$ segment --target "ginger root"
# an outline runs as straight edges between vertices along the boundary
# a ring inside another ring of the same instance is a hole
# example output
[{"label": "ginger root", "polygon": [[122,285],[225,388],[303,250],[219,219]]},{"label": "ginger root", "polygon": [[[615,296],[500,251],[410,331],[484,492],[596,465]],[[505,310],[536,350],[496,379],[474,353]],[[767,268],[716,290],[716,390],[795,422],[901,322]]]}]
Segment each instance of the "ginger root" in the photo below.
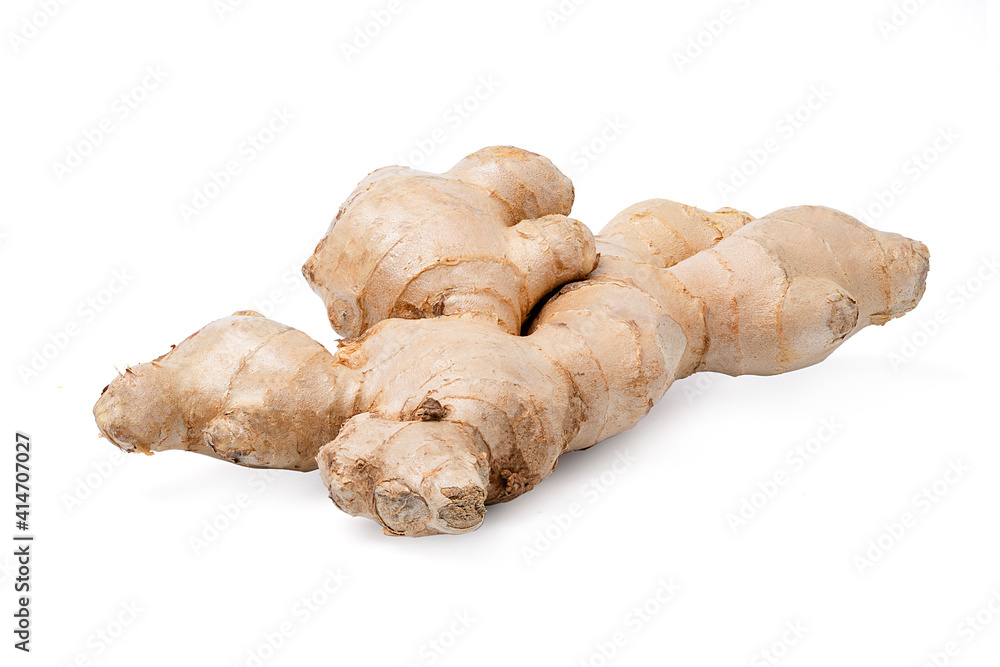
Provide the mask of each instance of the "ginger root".
[{"label": "ginger root", "polygon": [[[482,498],[481,521],[486,504],[507,501],[529,490],[551,473],[561,453],[586,448],[635,426],[677,378],[702,370],[731,374],[776,374],[818,363],[859,330],[912,310],[922,294],[928,263],[927,248],[902,236],[874,231],[842,213],[818,207],[787,208],[739,228],[750,217],[734,212],[711,214],[667,202],[642,204],[646,224],[634,225],[631,216],[620,217],[609,229],[612,244],[599,235],[600,266],[589,279],[567,285],[543,306],[528,335],[518,338],[474,318],[440,318],[416,322],[384,321],[338,354],[338,362],[351,365],[364,375],[358,415],[348,420],[338,437],[319,451],[320,472],[339,508],[378,521],[389,534],[419,535],[464,532],[479,525],[467,512],[473,499]],[[424,422],[416,413],[428,400],[444,409],[441,421]],[[677,262],[700,234],[719,243]],[[460,501],[462,521],[449,514]]]},{"label": "ginger root", "polygon": [[[561,453],[585,448],[635,426],[676,379],[699,371],[770,375],[815,365],[863,327],[882,324],[914,308],[922,295],[928,266],[927,247],[901,236],[872,230],[846,214],[822,207],[790,207],[757,220],[732,208],[711,213],[665,200],[650,200],[624,210],[594,240],[580,224],[567,218],[573,187],[546,159],[516,149],[494,148],[475,153],[442,177],[394,168],[373,173],[356,190],[304,269],[338,330],[351,336],[334,356],[302,333],[260,317],[238,316],[212,323],[156,361],[131,369],[108,386],[94,410],[100,429],[126,451],[192,450],[245,465],[308,470],[317,466],[334,502],[344,511],[377,521],[387,534],[411,536],[472,531],[482,523],[486,505],[519,497],[551,474]],[[525,321],[541,299],[560,284],[562,288]]]},{"label": "ginger root", "polygon": [[329,230],[303,268],[303,275],[324,301],[332,327],[345,338],[356,337],[381,320],[392,318],[414,319],[462,313],[482,315],[490,322],[498,321],[510,333],[517,334],[534,304],[549,292],[570,281],[585,277],[597,265],[593,236],[581,222],[568,218],[574,196],[572,184],[547,158],[512,147],[493,147],[471,154],[442,176],[400,167],[378,169],[363,180],[341,208]]},{"label": "ginger root", "polygon": [[282,468],[306,471],[316,469],[315,455],[321,446],[336,436],[346,417],[337,409],[343,400],[336,400],[344,387],[338,384],[333,356],[323,346],[302,333],[248,310],[213,322],[151,362],[129,368],[104,389],[93,411],[101,433],[124,451],[150,453],[175,449],[196,452],[251,467]]}]

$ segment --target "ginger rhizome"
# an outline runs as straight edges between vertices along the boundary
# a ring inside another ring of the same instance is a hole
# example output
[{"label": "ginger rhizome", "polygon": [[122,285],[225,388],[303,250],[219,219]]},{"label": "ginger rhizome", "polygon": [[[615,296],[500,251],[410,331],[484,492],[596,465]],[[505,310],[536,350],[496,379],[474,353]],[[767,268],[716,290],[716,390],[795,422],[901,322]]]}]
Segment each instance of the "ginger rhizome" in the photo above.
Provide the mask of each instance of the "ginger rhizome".
[{"label": "ginger rhizome", "polygon": [[316,469],[315,455],[320,447],[335,437],[346,417],[336,406],[348,400],[338,396],[346,388],[339,382],[333,355],[305,334],[248,310],[209,324],[154,361],[129,368],[105,388],[93,411],[102,434],[125,451],[147,453],[176,449],[200,453],[252,467],[281,468],[306,471]]},{"label": "ginger rhizome", "polygon": [[[700,370],[726,373],[771,375],[818,363],[865,325],[880,324],[913,308],[922,293],[927,264],[927,248],[898,235],[879,233],[834,210],[810,207],[786,209],[741,227],[748,217],[734,212],[708,214],[664,201],[640,206],[641,225],[626,214],[610,226],[611,244],[598,237],[601,262],[593,277],[569,285],[545,304],[527,336],[515,337],[477,318],[439,318],[414,322],[384,321],[340,352],[337,360],[362,374],[359,412],[319,454],[320,472],[338,506],[352,514],[373,518],[390,533],[416,535],[465,531],[480,524],[486,504],[508,500],[528,491],[552,472],[561,453],[582,449],[633,427],[662,396],[674,380]],[[430,421],[415,412],[428,401],[442,408]],[[723,236],[717,244],[685,258],[690,251]],[[419,373],[412,371],[419,358],[426,360]]]},{"label": "ginger rhizome", "polygon": [[308,282],[324,301],[332,327],[345,338],[356,337],[381,320],[392,318],[414,319],[453,314],[477,314],[500,322],[509,333],[519,334],[523,320],[542,297],[565,283],[585,277],[597,265],[593,236],[581,222],[568,218],[574,196],[573,184],[547,158],[511,147],[493,147],[471,154],[442,176],[400,167],[381,168],[364,179],[344,204],[330,228],[302,270]]},{"label": "ginger rhizome", "polygon": [[[318,470],[336,505],[347,512],[377,521],[389,535],[464,533],[481,525],[486,505],[516,498],[550,475],[562,453],[586,448],[635,426],[676,379],[701,371],[771,375],[816,364],[864,326],[881,324],[912,309],[922,296],[928,264],[927,247],[901,236],[872,230],[850,216],[822,207],[790,207],[757,220],[731,208],[713,213],[663,200],[646,201],[621,212],[594,241],[582,226],[565,218],[573,190],[548,161],[512,148],[481,150],[443,177],[397,170],[362,181],[304,270],[325,300],[332,324],[351,335],[334,356],[303,334],[260,317],[238,316],[216,321],[157,361],[132,368],[108,386],[94,410],[103,433],[126,450],[189,449],[246,465]],[[519,234],[519,216],[534,219],[530,227],[558,215],[550,233]],[[546,290],[565,285],[524,323]],[[596,270],[579,279],[595,249],[601,257]],[[409,219],[402,207],[418,209]]]}]

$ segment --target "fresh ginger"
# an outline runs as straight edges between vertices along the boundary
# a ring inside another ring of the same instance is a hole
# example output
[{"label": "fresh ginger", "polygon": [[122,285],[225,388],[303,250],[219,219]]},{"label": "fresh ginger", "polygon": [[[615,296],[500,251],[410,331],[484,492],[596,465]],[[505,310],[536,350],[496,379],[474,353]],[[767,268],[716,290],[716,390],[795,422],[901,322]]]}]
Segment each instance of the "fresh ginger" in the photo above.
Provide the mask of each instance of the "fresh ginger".
[{"label": "fresh ginger", "polygon": [[94,412],[101,433],[125,451],[148,453],[176,449],[196,452],[252,467],[283,468],[306,471],[316,469],[316,451],[336,436],[346,417],[332,409],[344,387],[338,383],[333,356],[320,344],[300,332],[249,310],[211,323],[153,361],[129,368],[105,388]]},{"label": "fresh ginger", "polygon": [[534,305],[550,291],[590,273],[597,263],[592,233],[580,222],[567,217],[575,197],[572,183],[547,158],[512,147],[492,147],[471,154],[444,175],[435,175],[398,166],[376,170],[362,181],[341,208],[329,230],[303,268],[306,279],[325,302],[332,327],[345,338],[357,337],[377,322],[391,318],[418,318],[462,313],[482,315],[516,334]]},{"label": "fresh ginger", "polygon": [[[661,203],[644,208],[655,223],[631,227],[630,250],[597,241],[602,259],[594,277],[567,286],[545,304],[527,336],[515,337],[482,321],[444,318],[404,323],[393,319],[376,325],[364,338],[341,351],[337,360],[357,368],[365,378],[360,410],[319,454],[320,472],[338,506],[350,513],[375,519],[391,534],[459,533],[479,525],[487,503],[507,501],[534,487],[552,472],[561,453],[585,448],[634,427],[676,379],[704,369],[729,374],[775,374],[817,363],[864,326],[882,323],[913,308],[922,293],[927,264],[926,247],[897,235],[875,232],[850,217],[829,209],[806,207],[782,210],[735,230],[724,226],[746,220],[735,213],[712,217],[692,209]],[[694,218],[728,238],[671,266],[675,258],[659,241],[673,236],[671,223],[652,212],[674,211],[686,225]],[[442,408],[436,421],[424,421],[414,412],[428,401]],[[610,231],[629,228],[624,219]],[[419,358],[425,360],[419,373],[414,370]]]},{"label": "fresh ginger", "polygon": [[[334,356],[303,334],[260,317],[238,316],[214,322],[160,359],[128,370],[105,390],[94,411],[103,434],[128,451],[191,450],[248,465],[308,470],[317,466],[338,508],[377,521],[389,535],[464,533],[481,525],[486,505],[516,498],[550,475],[561,453],[585,448],[634,426],[676,379],[701,371],[771,375],[818,363],[865,325],[881,324],[912,309],[922,295],[928,264],[927,247],[901,236],[872,230],[849,216],[820,206],[785,209],[760,219],[729,209],[711,213],[663,200],[643,202],[620,213],[594,242],[578,223],[556,222],[557,233],[530,235],[532,250],[521,254],[509,232],[521,226],[516,217],[565,216],[568,188],[543,158],[512,149],[488,149],[466,159],[474,167],[437,178],[393,171],[383,189],[366,179],[345,206],[304,271],[327,304],[332,324],[351,336]],[[601,262],[587,278],[566,284],[516,336],[545,291],[584,271],[595,246]],[[512,282],[510,271],[472,271],[471,265],[508,265],[512,256],[533,258],[518,269],[543,275]],[[486,213],[471,236],[461,234],[472,210]],[[488,196],[453,182],[463,172]],[[419,203],[411,218],[400,207]],[[388,196],[398,186],[399,202]]]}]

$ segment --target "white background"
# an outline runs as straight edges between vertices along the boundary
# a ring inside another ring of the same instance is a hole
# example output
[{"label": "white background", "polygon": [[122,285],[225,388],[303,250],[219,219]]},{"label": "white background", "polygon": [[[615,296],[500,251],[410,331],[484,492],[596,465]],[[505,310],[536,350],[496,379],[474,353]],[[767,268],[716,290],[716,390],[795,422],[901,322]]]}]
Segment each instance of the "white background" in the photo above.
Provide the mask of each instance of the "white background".
[{"label": "white background", "polygon": [[[66,2],[47,20],[33,0],[7,0],[0,15],[0,141],[0,282],[3,286],[4,475],[12,475],[15,428],[33,436],[33,652],[12,650],[12,549],[2,548],[4,665],[292,665],[321,664],[768,665],[767,649],[784,665],[923,665],[953,640],[958,655],[936,659],[964,667],[996,666],[1000,650],[1000,601],[1000,454],[997,450],[997,224],[997,34],[978,0],[904,0],[654,2],[595,0],[581,3],[535,2],[406,1],[358,54],[344,49],[389,2],[246,1],[227,12],[219,2]],[[118,369],[151,359],[213,319],[254,307],[332,346],[336,338],[298,271],[342,201],[369,170],[402,161],[440,172],[468,153],[491,144],[512,144],[547,155],[576,181],[578,216],[596,231],[622,207],[658,196],[713,209],[728,204],[759,215],[797,203],[830,205],[927,243],[933,263],[924,303],[908,317],[862,333],[820,366],[776,378],[697,376],[678,383],[637,428],[587,452],[566,456],[553,477],[521,500],[490,509],[480,531],[459,537],[396,539],[332,506],[316,474],[262,473],[183,453],[124,457],[97,435],[90,408]],[[789,479],[736,531],[728,517],[781,470]],[[194,216],[182,213],[231,159],[241,171]],[[295,117],[256,154],[243,143],[268,125],[276,109]],[[836,431],[801,468],[787,453],[821,436],[825,419]],[[931,502],[917,498],[954,464],[968,469]],[[12,481],[3,480],[2,539],[14,532]],[[895,539],[885,532],[909,511],[916,522]],[[661,580],[680,587],[671,601],[656,601]],[[329,571],[347,579],[334,594],[322,590]],[[283,627],[291,633],[274,652],[265,641]],[[232,520],[223,511],[242,497],[244,505]],[[984,609],[980,631],[965,621]],[[97,147],[85,145],[107,118]],[[740,183],[724,199],[719,183]],[[301,598],[320,601],[307,614]]]}]

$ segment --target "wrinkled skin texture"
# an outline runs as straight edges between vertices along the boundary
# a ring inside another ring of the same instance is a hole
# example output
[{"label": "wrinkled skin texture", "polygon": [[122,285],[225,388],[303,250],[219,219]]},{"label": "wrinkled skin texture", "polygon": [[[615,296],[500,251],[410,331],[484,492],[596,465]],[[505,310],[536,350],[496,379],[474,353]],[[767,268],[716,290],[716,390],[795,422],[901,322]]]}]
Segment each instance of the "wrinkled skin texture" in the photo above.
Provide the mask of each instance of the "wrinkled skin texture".
[{"label": "wrinkled skin texture", "polygon": [[378,322],[390,318],[415,318],[474,313],[516,334],[537,300],[565,283],[585,277],[597,265],[593,236],[581,222],[567,218],[573,203],[573,184],[547,158],[512,147],[489,147],[467,157],[442,176],[400,167],[381,168],[364,179],[344,204],[330,228],[302,269],[311,287],[324,301],[332,327],[345,338],[356,337]]},{"label": "wrinkled skin texture", "polygon": [[[634,426],[676,379],[703,369],[730,374],[777,374],[818,363],[860,329],[901,315],[915,306],[923,292],[928,263],[927,248],[900,236],[874,231],[842,213],[818,207],[788,208],[756,221],[734,210],[713,214],[657,200],[620,215],[597,240],[602,262],[590,279],[568,285],[542,308],[527,337],[515,337],[474,318],[442,318],[417,322],[385,321],[340,353],[338,360],[356,366],[364,378],[352,426],[319,452],[320,473],[340,509],[378,521],[388,533],[411,535],[463,532],[476,527],[478,522],[449,523],[443,511],[450,506],[442,488],[461,489],[468,498],[481,489],[486,504],[508,500],[528,491],[552,472],[560,453],[585,448]],[[433,417],[463,428],[424,434],[416,410],[429,400],[442,407]],[[485,444],[488,479],[479,462]],[[407,445],[400,442],[397,429],[405,429]],[[388,493],[393,502],[379,504],[378,499]],[[420,374],[413,371],[418,359],[424,359]]]},{"label": "wrinkled skin texture", "polygon": [[305,471],[316,469],[315,458],[318,449],[336,435],[345,419],[342,392],[353,391],[344,377],[339,378],[334,358],[324,347],[301,332],[248,311],[211,323],[155,360],[128,369],[105,388],[93,411],[101,433],[124,451],[147,453],[176,449],[196,452],[251,467],[282,468]]},{"label": "wrinkled skin texture", "polygon": [[[774,374],[816,363],[865,325],[882,323],[913,307],[922,292],[927,263],[926,248],[896,235],[878,233],[833,210],[807,207],[787,209],[744,226],[751,218],[733,211],[711,214],[663,201],[645,203],[646,227],[652,207],[659,229],[644,236],[633,230],[630,244],[598,241],[603,263],[588,280],[568,285],[544,306],[527,336],[517,337],[473,314],[418,320],[385,320],[343,347],[334,358],[316,357],[327,392],[310,414],[324,414],[336,436],[318,451],[319,471],[336,505],[347,512],[376,520],[388,534],[412,536],[466,532],[480,526],[487,504],[516,498],[550,475],[561,453],[585,448],[634,426],[677,378],[702,369],[735,374]],[[164,423],[160,412],[175,403],[142,367],[116,380],[97,407],[102,430],[120,445],[128,431],[109,405],[108,392],[122,405],[124,388],[145,387],[141,422]],[[201,375],[206,363],[193,362],[205,343],[228,350],[260,326],[254,317],[225,319],[205,329],[221,329],[224,341],[192,336],[171,354],[184,353],[185,365],[170,376]],[[252,442],[242,442],[240,463],[306,469],[312,465],[300,456],[318,445],[315,438],[308,446],[275,457],[272,447],[258,453]],[[207,432],[202,419],[175,429],[187,435],[152,446],[133,433],[124,441],[127,449],[183,448],[219,456],[196,445]],[[229,405],[231,378],[188,397],[188,404]],[[273,413],[253,397],[243,401],[246,421],[254,423]],[[279,435],[301,408],[288,404],[272,423]],[[288,348],[275,354],[291,358],[315,343],[289,338]],[[664,238],[687,237],[685,244],[666,248]],[[211,413],[207,408],[187,410],[193,414]]]}]

